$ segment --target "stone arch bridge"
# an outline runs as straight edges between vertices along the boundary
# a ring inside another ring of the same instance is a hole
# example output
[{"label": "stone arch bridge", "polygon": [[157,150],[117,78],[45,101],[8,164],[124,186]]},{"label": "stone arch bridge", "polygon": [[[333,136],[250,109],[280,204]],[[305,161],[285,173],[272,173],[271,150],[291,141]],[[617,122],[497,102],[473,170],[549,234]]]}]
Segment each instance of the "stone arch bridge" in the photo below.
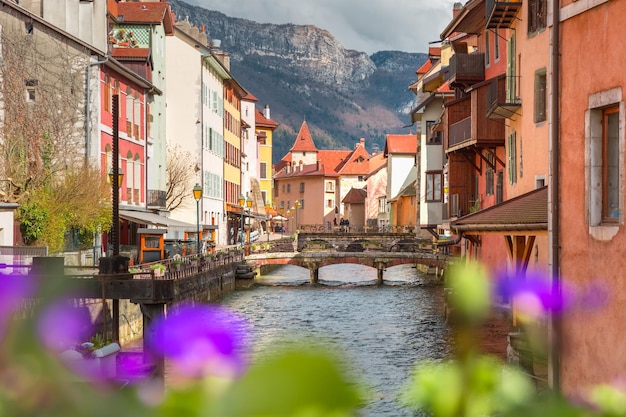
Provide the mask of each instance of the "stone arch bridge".
[{"label": "stone arch bridge", "polygon": [[322,252],[307,251],[303,252],[287,252],[254,254],[246,257],[247,264],[257,270],[258,276],[262,267],[268,265],[293,265],[310,269],[310,282],[315,285],[319,281],[319,269],[324,266],[349,263],[363,265],[375,268],[377,272],[377,284],[383,284],[385,269],[393,266],[405,264],[418,264],[435,267],[438,271],[444,269],[447,263],[447,257],[426,251],[404,252],[388,252],[378,251],[356,252]]}]

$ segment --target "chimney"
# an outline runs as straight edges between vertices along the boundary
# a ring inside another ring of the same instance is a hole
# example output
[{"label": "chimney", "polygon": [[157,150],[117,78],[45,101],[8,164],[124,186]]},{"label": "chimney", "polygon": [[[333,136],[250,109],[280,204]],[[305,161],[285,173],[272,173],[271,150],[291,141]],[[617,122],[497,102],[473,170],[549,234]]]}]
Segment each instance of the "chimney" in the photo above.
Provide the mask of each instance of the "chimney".
[{"label": "chimney", "polygon": [[265,118],[269,120],[270,118],[270,107],[267,103],[264,107],[264,109],[263,114]]},{"label": "chimney", "polygon": [[453,18],[454,18],[458,15],[460,11],[463,7],[462,3],[459,2],[455,2],[453,6]]},{"label": "chimney", "polygon": [[229,54],[226,53],[221,51],[217,51],[213,53],[217,59],[218,59],[227,70],[228,71],[230,71],[230,58]]},{"label": "chimney", "polygon": [[365,139],[364,138],[360,138],[360,143],[363,147],[365,143]]}]

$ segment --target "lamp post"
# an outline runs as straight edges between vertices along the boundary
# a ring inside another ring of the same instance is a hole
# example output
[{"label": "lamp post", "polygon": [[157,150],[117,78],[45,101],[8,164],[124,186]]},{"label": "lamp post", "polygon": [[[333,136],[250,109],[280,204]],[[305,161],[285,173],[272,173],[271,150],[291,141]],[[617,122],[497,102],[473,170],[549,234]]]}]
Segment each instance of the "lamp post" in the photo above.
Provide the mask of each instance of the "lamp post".
[{"label": "lamp post", "polygon": [[124,175],[120,167],[114,168],[113,167],[109,170],[108,175],[112,188],[112,220],[113,222],[111,232],[111,237],[112,255],[119,255],[119,189],[122,183],[123,177]]},{"label": "lamp post", "polygon": [[293,232],[293,222],[291,222],[291,215],[293,208],[289,209],[288,208],[286,215],[287,213],[287,218],[289,222],[289,226],[290,226],[288,231],[291,233]]},{"label": "lamp post", "polygon": [[201,187],[198,183],[192,188],[194,199],[196,200],[197,216],[197,253],[199,257],[200,255],[201,250],[200,241],[200,227],[199,216],[200,218],[199,209],[199,202],[202,197],[203,193],[202,185]]},{"label": "lamp post", "polygon": [[269,203],[266,203],[265,210],[266,208],[266,221],[267,237],[267,241],[269,244],[270,238],[270,234],[271,230],[270,219],[271,218],[269,213],[270,207],[271,207]]},{"label": "lamp post", "polygon": [[296,230],[298,230],[298,211],[301,207],[301,204],[299,200],[296,200],[295,204],[296,216]]},{"label": "lamp post", "polygon": [[250,219],[251,213],[251,208],[253,204],[253,200],[249,195],[246,200],[246,205],[248,212],[248,227],[246,232],[247,242],[246,251],[246,255],[250,255],[250,233],[251,223]]},{"label": "lamp post", "polygon": [[241,241],[243,247],[243,241],[244,221],[244,205],[246,200],[244,195],[242,194],[238,197],[238,201],[241,208],[241,224],[240,231],[238,234],[237,239]]}]

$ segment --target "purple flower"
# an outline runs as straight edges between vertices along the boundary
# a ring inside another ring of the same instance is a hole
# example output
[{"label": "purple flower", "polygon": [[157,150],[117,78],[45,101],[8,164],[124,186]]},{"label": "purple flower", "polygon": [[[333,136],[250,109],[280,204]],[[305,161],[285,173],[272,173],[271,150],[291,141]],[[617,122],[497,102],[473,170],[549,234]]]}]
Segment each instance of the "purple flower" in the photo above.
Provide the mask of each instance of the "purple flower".
[{"label": "purple flower", "polygon": [[576,288],[561,278],[559,285],[555,285],[548,273],[538,270],[534,270],[523,273],[511,275],[505,272],[496,273],[495,286],[495,292],[504,302],[511,301],[518,316],[523,319],[536,319],[562,313],[575,308],[581,310],[594,310],[605,304],[608,297],[608,292],[601,282],[597,280]]},{"label": "purple flower", "polygon": [[36,286],[34,281],[30,276],[24,275],[8,275],[0,274],[0,341],[2,340],[7,324],[14,313],[18,310],[25,300],[34,294]]},{"label": "purple flower", "polygon": [[241,374],[245,367],[247,323],[240,317],[234,313],[222,307],[213,305],[193,305],[184,303],[174,307],[167,315],[156,320],[151,327],[147,339],[148,344],[152,352],[158,356],[165,357],[176,371],[188,377],[200,377],[208,375],[231,376]]},{"label": "purple flower", "polygon": [[548,274],[538,270],[526,271],[526,274],[520,273],[513,275],[503,272],[496,274],[495,287],[495,292],[505,302],[509,301],[513,304],[515,311],[519,318],[532,320],[551,315],[560,313],[571,306],[573,299],[571,291],[562,284],[559,289],[551,281]]},{"label": "purple flower", "polygon": [[93,333],[93,328],[90,313],[87,307],[75,307],[70,299],[60,299],[52,302],[41,311],[37,324],[37,331],[40,339],[44,347],[56,352],[60,352],[69,349],[90,339]]}]

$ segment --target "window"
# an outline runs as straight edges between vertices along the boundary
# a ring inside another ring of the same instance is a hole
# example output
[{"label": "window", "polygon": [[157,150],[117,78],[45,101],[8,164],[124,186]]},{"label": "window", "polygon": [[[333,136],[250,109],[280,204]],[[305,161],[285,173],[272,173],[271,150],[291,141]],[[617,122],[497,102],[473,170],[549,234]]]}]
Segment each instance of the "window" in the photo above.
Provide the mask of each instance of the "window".
[{"label": "window", "polygon": [[33,22],[25,22],[25,33],[29,35],[32,35],[34,32],[34,27],[32,23]]},{"label": "window", "polygon": [[36,88],[38,85],[38,80],[33,79],[29,79],[25,81],[26,91],[26,101],[31,102],[37,101],[36,100]]},{"label": "window", "polygon": [[386,213],[387,211],[387,203],[386,196],[383,196],[378,198],[378,212],[381,213]]},{"label": "window", "polygon": [[299,199],[300,205],[300,209],[304,209],[304,201],[302,198],[300,201]]},{"label": "window", "polygon": [[260,165],[260,178],[263,179],[267,179],[267,163],[263,162],[261,162]]},{"label": "window", "polygon": [[487,151],[486,157],[487,161],[488,161],[485,174],[485,182],[486,180],[485,187],[486,185],[485,192],[486,195],[494,195],[494,175],[495,157],[493,153]]},{"label": "window", "polygon": [[358,176],[358,181],[361,182],[365,181],[365,176],[361,175]]},{"label": "window", "polygon": [[280,202],[280,206],[279,206],[282,211],[285,207],[285,203],[286,202],[282,201]]},{"label": "window", "polygon": [[499,48],[500,38],[498,33],[497,32],[497,28],[495,32],[494,30],[494,62],[498,62],[500,57],[500,53]]},{"label": "window", "polygon": [[290,187],[291,189],[290,185],[292,184],[288,183],[287,186],[287,193],[290,193],[291,192]]},{"label": "window", "polygon": [[489,37],[490,33],[491,32],[487,31],[485,33],[485,65],[487,68],[490,64],[490,35]]},{"label": "window", "polygon": [[111,90],[110,79],[108,75],[104,75],[104,110],[107,112],[111,112]]},{"label": "window", "polygon": [[[616,194],[623,193],[623,181],[620,181],[618,172],[624,169],[623,163],[618,156],[624,149],[624,126],[619,117],[621,112],[623,116],[622,87],[616,87],[612,89],[598,92],[589,96],[589,108],[585,115],[585,153],[586,157],[585,162],[585,195],[587,196],[588,218],[591,233],[594,237],[595,227],[616,223],[623,220],[624,202],[620,199],[615,200]],[[606,240],[605,234],[599,234],[597,238]],[[613,156],[609,153],[611,149],[615,149]],[[617,172],[611,165],[618,166]]]},{"label": "window", "polygon": [[438,202],[442,201],[442,171],[433,171],[429,172],[426,172],[426,202]]},{"label": "window", "polygon": [[511,184],[516,184],[517,180],[517,159],[516,154],[517,150],[516,131],[507,136],[507,141],[508,163],[507,163],[509,182]]},{"label": "window", "polygon": [[619,134],[619,106],[612,106],[603,110],[602,115],[602,200],[603,221],[608,222],[618,221],[619,216],[619,173],[620,169]]},{"label": "window", "polygon": [[497,174],[496,193],[496,204],[499,204],[503,202],[503,174],[504,176],[503,170],[498,170],[496,176]]},{"label": "window", "polygon": [[547,18],[547,4],[548,0],[529,0],[528,5],[528,34],[532,34],[536,32],[540,31],[546,28]]},{"label": "window", "polygon": [[299,185],[299,192],[302,193],[303,193],[305,188],[305,184],[304,182],[300,182]]},{"label": "window", "polygon": [[327,206],[328,208],[332,208],[333,206],[333,201],[332,199],[328,199],[327,202]]},{"label": "window", "polygon": [[326,183],[326,191],[329,192],[333,192],[334,190],[334,186],[332,181],[330,181]]},{"label": "window", "polygon": [[534,91],[534,123],[544,122],[546,119],[546,85],[547,81],[546,74],[546,70],[542,69],[535,73]]},{"label": "window", "polygon": [[286,185],[284,184],[282,184],[281,190],[282,188],[282,193],[285,193],[286,187],[285,189]]}]

